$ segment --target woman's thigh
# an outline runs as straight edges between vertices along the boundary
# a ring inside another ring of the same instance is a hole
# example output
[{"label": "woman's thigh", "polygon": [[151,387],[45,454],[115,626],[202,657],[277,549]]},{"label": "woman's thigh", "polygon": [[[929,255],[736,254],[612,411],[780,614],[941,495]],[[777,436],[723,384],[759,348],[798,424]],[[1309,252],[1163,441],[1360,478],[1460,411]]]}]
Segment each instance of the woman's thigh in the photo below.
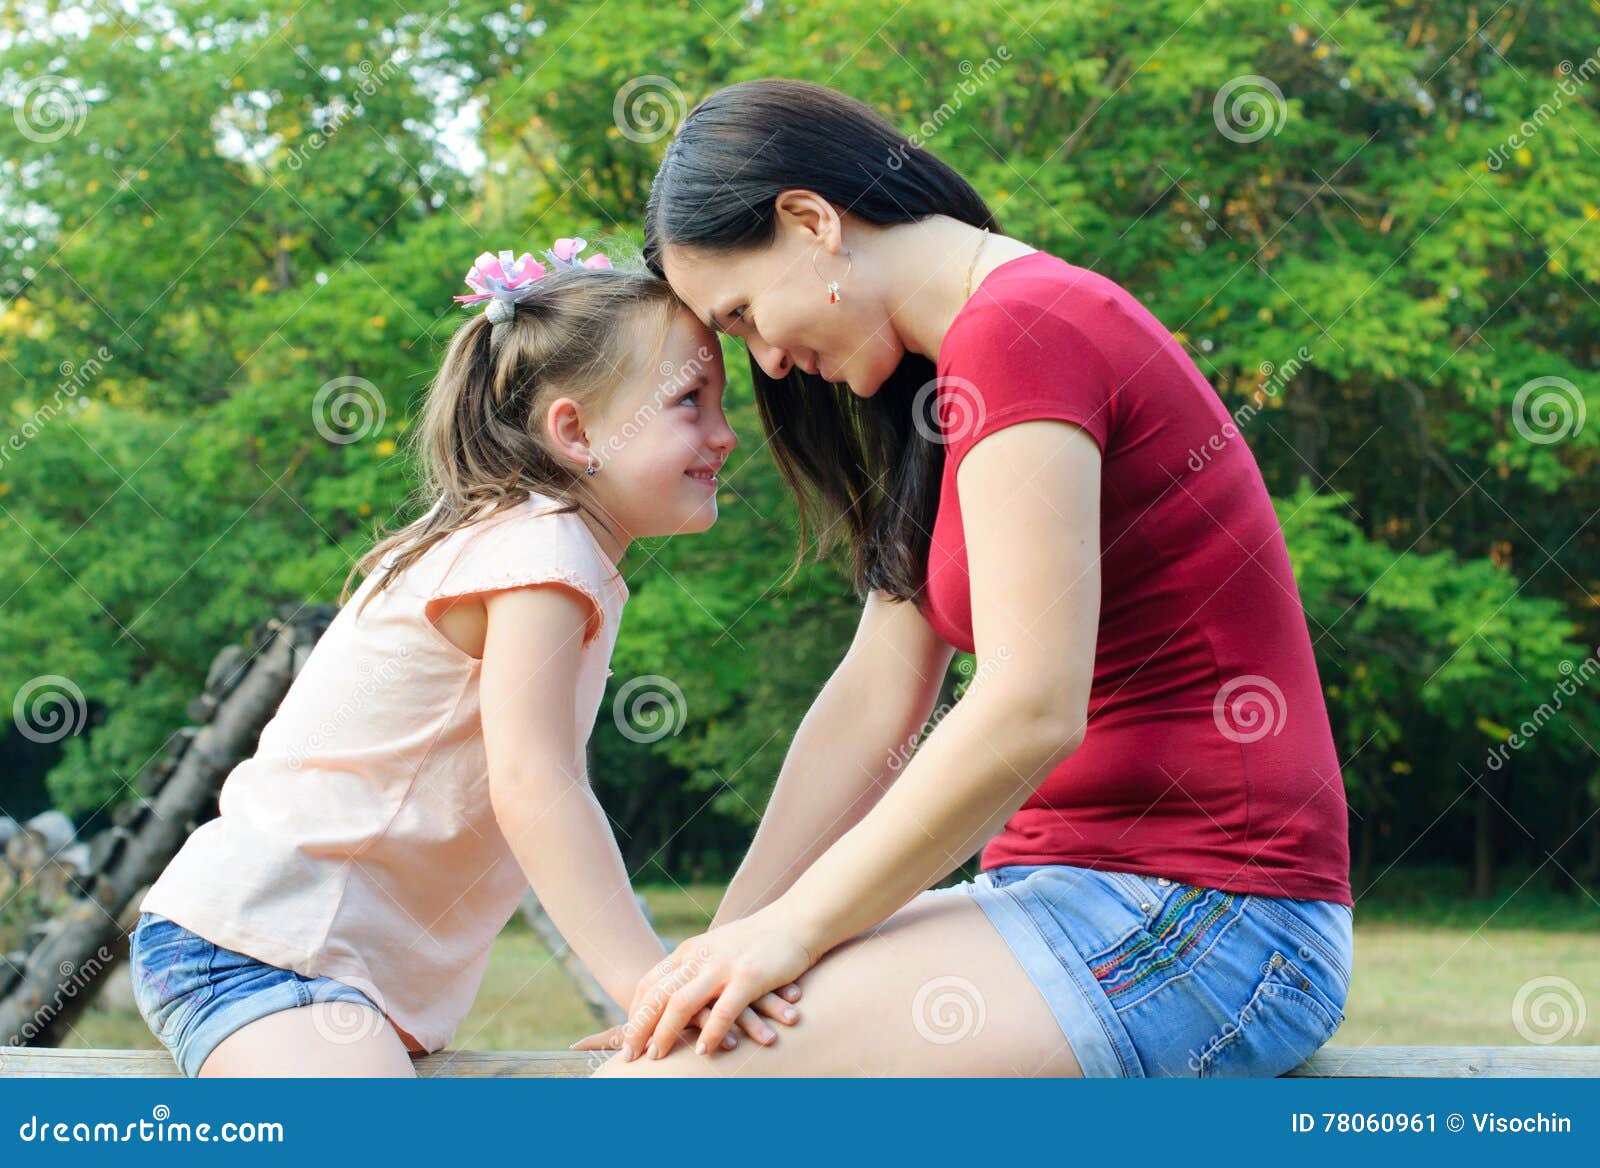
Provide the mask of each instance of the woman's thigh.
[{"label": "woman's thigh", "polygon": [[597,1076],[765,1077],[970,1076],[1080,1076],[1079,1064],[1048,1006],[983,911],[966,896],[925,893],[875,929],[836,948],[802,978],[801,1019],[795,1027],[780,1027],[777,1042],[766,1048],[742,1036],[736,1050],[701,1056],[683,1041],[661,1059],[609,1060]]},{"label": "woman's thigh", "polygon": [[393,1028],[378,1010],[349,1001],[327,1001],[275,1012],[256,1019],[228,1035],[206,1056],[197,1077],[416,1077],[409,1054]]}]

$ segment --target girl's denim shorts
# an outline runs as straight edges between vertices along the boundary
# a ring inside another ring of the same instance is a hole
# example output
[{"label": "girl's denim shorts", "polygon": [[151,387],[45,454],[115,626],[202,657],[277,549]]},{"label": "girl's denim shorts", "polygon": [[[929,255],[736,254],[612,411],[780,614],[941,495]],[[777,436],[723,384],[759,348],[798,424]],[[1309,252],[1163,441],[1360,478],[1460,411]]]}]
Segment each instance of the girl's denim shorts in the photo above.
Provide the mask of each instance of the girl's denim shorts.
[{"label": "girl's denim shorts", "polygon": [[1336,902],[1245,894],[1195,886],[1162,877],[1065,865],[999,866],[936,894],[971,896],[982,907],[1047,1003],[1087,1077],[1277,1077],[1298,1066],[1329,1039],[1344,1020],[1353,958],[1352,909]]},{"label": "girl's denim shorts", "polygon": [[[346,1001],[379,1010],[373,1000],[353,986],[322,976],[306,976],[215,945],[163,916],[143,911],[130,938],[130,964],[136,1003],[145,1023],[168,1050],[185,1076],[195,1078],[209,1053],[229,1035],[265,1015],[317,1002]],[[330,1030],[372,1026],[363,1013],[363,1021],[335,1018],[328,1023]]]}]

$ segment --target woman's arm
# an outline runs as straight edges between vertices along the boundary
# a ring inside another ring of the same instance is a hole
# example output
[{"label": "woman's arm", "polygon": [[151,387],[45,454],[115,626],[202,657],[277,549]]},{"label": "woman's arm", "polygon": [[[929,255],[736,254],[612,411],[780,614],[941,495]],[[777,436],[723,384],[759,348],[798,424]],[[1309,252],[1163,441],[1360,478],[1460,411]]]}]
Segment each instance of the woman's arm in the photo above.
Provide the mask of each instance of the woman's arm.
[{"label": "woman's arm", "polygon": [[664,956],[664,949],[637,905],[615,838],[587,780],[583,743],[577,740],[575,694],[589,601],[563,586],[503,590],[486,596],[487,627],[480,679],[480,706],[489,774],[489,792],[496,819],[519,863],[558,930],[610,996],[626,1006],[639,979]]},{"label": "woman's arm", "polygon": [[1053,419],[1017,423],[982,438],[957,471],[970,570],[974,636],[980,666],[963,700],[941,721],[893,787],[776,901],[749,917],[685,943],[672,957],[691,977],[661,1008],[644,985],[635,994],[635,1033],[625,1045],[632,1058],[648,1045],[665,1054],[686,1022],[709,1000],[717,1002],[700,1038],[708,1047],[718,1041],[742,1006],[772,986],[795,979],[832,947],[881,921],[971,854],[994,833],[1083,738],[1100,608],[1099,533],[1101,449],[1082,428]]},{"label": "woman's arm", "polygon": [[898,773],[913,740],[929,719],[953,650],[935,634],[916,606],[874,592],[867,600],[851,648],[819,694],[797,730],[753,842],[717,912],[712,927],[749,915],[779,897],[809,865],[872,808]]}]

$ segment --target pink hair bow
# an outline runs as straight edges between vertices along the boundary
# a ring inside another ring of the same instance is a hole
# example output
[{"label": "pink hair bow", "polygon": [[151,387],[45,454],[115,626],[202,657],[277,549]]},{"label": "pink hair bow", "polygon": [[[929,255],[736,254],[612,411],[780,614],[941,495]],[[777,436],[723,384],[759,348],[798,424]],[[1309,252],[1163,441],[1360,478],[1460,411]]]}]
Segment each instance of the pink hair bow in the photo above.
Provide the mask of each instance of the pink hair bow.
[{"label": "pink hair bow", "polygon": [[[550,268],[527,253],[517,256],[509,249],[497,253],[484,252],[477,259],[464,281],[475,291],[471,294],[452,297],[456,302],[473,303],[491,299],[497,299],[514,303],[526,297],[535,282],[548,274]],[[544,254],[553,265],[566,268],[609,269],[613,266],[609,258],[601,253],[579,262],[576,255],[586,248],[588,242],[580,238],[560,238]]]},{"label": "pink hair bow", "polygon": [[456,302],[473,303],[493,298],[515,301],[522,298],[534,282],[546,274],[547,268],[526,252],[514,259],[512,250],[501,250],[498,255],[488,252],[480,254],[464,281],[475,290],[473,294],[452,297]]},{"label": "pink hair bow", "polygon": [[580,238],[562,238],[555,241],[554,245],[546,254],[554,261],[564,266],[581,267],[592,269],[608,269],[612,267],[610,259],[601,253],[581,262],[576,260],[576,255],[587,247],[587,242]]}]

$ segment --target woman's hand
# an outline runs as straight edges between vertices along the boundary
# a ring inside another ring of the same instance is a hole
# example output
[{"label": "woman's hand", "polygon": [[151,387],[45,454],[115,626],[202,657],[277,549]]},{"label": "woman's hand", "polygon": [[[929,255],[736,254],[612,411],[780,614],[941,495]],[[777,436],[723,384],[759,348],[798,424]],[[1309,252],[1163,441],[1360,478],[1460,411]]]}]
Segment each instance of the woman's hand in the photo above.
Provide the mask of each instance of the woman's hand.
[{"label": "woman's hand", "polygon": [[[704,1055],[719,1046],[753,1003],[759,1005],[776,996],[767,991],[788,986],[816,962],[796,929],[779,910],[780,901],[754,914],[683,942],[670,956],[641,979],[623,1029],[623,1057],[630,1062],[642,1053],[663,1057],[688,1026],[695,1023],[701,1030],[695,1049]],[[792,1023],[784,1005],[779,1007],[778,1020]]]},{"label": "woman's hand", "polygon": [[[801,987],[793,983],[774,993],[767,993],[739,1015],[738,1028],[758,1043],[769,1045],[776,1040],[776,1032],[757,1015],[763,1016],[793,1026],[800,1016],[790,1005],[801,998]],[[569,1046],[572,1051],[613,1051],[622,1048],[627,1024],[623,1023],[584,1037]],[[710,1016],[710,1008],[704,1008],[695,1015],[691,1028],[702,1031]],[[720,1043],[722,1050],[733,1050],[737,1044],[737,1036],[729,1032]]]}]

